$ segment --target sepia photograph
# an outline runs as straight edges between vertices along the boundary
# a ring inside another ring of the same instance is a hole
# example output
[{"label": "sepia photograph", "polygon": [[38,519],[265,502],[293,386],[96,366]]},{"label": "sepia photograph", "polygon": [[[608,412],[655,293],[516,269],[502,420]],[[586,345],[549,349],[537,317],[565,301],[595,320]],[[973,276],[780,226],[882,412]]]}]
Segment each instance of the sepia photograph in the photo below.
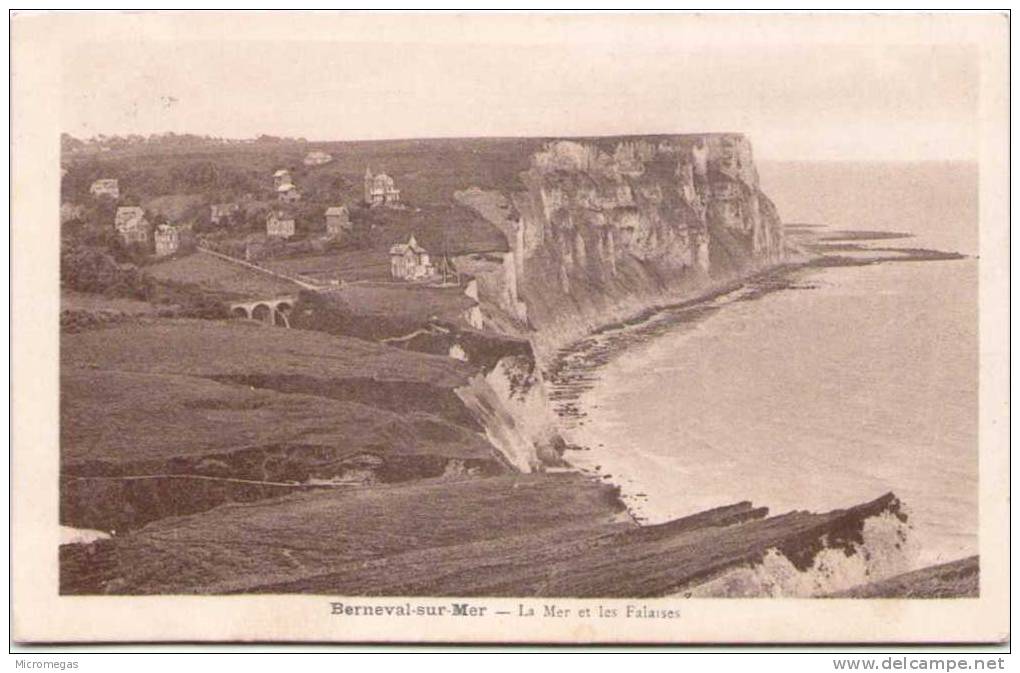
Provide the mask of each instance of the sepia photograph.
[{"label": "sepia photograph", "polygon": [[33,13],[12,16],[12,209],[15,343],[12,526],[15,636],[29,641],[586,642],[1003,642],[1008,639],[1008,13],[792,14],[241,12]]}]

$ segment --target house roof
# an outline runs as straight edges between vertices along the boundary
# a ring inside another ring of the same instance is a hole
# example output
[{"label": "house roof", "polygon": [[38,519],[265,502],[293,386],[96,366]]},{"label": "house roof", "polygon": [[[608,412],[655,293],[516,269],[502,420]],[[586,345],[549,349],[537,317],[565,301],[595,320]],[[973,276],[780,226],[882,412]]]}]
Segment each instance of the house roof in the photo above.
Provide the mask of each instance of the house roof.
[{"label": "house roof", "polygon": [[275,171],[274,176],[281,176],[289,174],[291,172],[287,169],[280,169],[280,170]]},{"label": "house roof", "polygon": [[417,254],[427,254],[427,251],[418,244],[413,234],[411,235],[407,243],[397,244],[390,247],[390,255],[402,255],[409,250]]},{"label": "house roof", "polygon": [[267,217],[267,220],[275,219],[279,221],[292,221],[295,219],[291,214],[284,211],[271,211]]},{"label": "house roof", "polygon": [[295,189],[295,185],[288,183],[286,184],[280,185],[277,189],[278,192],[287,192]]},{"label": "house roof", "polygon": [[344,214],[348,212],[346,206],[334,206],[327,209],[325,215],[339,215]]}]

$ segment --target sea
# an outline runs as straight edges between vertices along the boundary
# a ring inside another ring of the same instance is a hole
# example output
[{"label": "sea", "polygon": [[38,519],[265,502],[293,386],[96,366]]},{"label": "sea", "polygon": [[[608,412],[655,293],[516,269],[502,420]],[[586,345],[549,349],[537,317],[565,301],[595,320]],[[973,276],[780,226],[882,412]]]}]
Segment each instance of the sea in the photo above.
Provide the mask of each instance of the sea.
[{"label": "sea", "polygon": [[904,503],[908,516],[909,556],[895,568],[921,567],[978,553],[978,236],[977,167],[967,163],[763,162],[759,168],[762,189],[774,201],[784,222],[817,225],[833,230],[905,231],[911,238],[867,242],[869,246],[925,248],[964,253],[964,260],[902,262],[813,269],[800,273],[789,288],[762,293],[743,288],[715,297],[685,314],[666,312],[593,338],[612,345],[584,374],[585,384],[562,421],[571,463],[618,487],[636,518],[651,524],[746,500],[777,514],[794,510],[824,511],[861,504],[891,491]]}]

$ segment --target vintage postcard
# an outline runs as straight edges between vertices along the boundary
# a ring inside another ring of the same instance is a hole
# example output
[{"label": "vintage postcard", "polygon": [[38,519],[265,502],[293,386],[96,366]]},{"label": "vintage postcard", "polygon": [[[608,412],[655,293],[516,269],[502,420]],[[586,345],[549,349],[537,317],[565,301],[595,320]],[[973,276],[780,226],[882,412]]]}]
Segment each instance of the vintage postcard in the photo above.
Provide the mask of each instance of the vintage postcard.
[{"label": "vintage postcard", "polygon": [[12,449],[13,632],[17,642],[203,641],[581,643],[1002,642],[1009,637],[1008,604],[1008,14],[360,13],[15,13],[12,17],[13,444]]}]

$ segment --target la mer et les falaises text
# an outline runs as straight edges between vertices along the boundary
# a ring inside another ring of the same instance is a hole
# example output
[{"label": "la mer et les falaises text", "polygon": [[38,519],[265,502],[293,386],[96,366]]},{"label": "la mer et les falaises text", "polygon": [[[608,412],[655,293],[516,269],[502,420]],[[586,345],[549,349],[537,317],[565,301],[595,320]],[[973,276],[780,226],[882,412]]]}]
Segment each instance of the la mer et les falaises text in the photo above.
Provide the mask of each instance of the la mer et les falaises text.
[{"label": "la mer et les falaises text", "polygon": [[650,619],[674,619],[680,617],[680,610],[676,608],[664,608],[629,604],[622,606],[587,605],[566,607],[560,604],[543,604],[538,607],[519,603],[511,610],[502,605],[497,609],[492,606],[467,603],[451,603],[447,605],[431,605],[407,603],[397,604],[351,604],[340,602],[330,602],[330,613],[337,616],[352,617],[476,617],[499,616],[558,618],[627,618]]}]

